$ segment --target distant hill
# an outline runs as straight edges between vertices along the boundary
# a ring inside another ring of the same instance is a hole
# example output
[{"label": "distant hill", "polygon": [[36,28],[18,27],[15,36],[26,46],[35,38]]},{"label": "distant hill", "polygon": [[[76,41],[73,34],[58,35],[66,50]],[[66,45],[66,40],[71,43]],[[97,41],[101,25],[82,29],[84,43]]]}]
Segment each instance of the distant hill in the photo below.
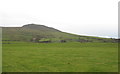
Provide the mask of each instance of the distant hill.
[{"label": "distant hill", "polygon": [[2,37],[3,39],[1,40],[5,41],[9,40],[13,41],[11,40],[15,41],[14,40],[18,41],[16,40],[21,41],[28,41],[29,43],[29,41],[33,42],[31,41],[36,40],[36,42],[40,42],[40,40],[43,41],[47,41],[49,40],[51,42],[77,42],[75,41],[80,42],[116,42],[116,40],[109,38],[102,38],[98,37],[86,36],[79,35],[63,32],[61,31],[53,28],[42,25],[34,24],[29,24],[25,25],[21,27],[2,27]]}]

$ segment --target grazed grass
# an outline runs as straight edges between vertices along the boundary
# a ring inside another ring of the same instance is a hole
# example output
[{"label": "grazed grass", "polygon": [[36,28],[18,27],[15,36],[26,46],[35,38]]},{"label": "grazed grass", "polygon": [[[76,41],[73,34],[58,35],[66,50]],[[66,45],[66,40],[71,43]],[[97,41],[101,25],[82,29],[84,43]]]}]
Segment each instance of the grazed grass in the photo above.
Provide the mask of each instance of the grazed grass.
[{"label": "grazed grass", "polygon": [[73,43],[47,43],[49,44],[41,43],[42,44],[36,43],[29,43],[7,44],[3,44],[3,72],[117,72],[118,70],[118,44],[116,43],[80,43],[74,42],[76,43],[71,42]]}]

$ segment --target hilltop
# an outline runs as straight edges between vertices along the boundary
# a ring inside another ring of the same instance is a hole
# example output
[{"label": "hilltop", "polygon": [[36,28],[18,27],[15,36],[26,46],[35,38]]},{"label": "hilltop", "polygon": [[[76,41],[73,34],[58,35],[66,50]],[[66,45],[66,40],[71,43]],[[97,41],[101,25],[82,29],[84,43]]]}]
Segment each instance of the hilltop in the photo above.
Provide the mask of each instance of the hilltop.
[{"label": "hilltop", "polygon": [[13,41],[11,40],[16,41],[14,40],[19,41],[35,42],[45,41],[48,42],[77,42],[75,41],[80,42],[116,42],[116,40],[109,38],[94,37],[90,36],[85,36],[73,34],[69,33],[63,32],[54,28],[45,26],[44,25],[34,24],[28,24],[26,25],[25,25],[21,27],[2,27],[2,33],[3,41],[9,41],[9,40]]}]

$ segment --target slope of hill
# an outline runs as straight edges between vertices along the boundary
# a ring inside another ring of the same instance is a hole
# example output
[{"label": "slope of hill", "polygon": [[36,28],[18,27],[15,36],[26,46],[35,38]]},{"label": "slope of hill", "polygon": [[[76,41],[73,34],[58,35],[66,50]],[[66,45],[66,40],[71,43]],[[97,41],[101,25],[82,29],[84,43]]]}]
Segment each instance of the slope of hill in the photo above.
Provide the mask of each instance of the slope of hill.
[{"label": "slope of hill", "polygon": [[67,42],[76,42],[74,41],[83,42],[116,42],[115,40],[107,38],[94,37],[88,36],[77,35],[63,32],[53,28],[42,25],[32,24],[29,24],[25,25],[21,27],[2,27],[2,35],[3,41],[7,41],[11,40],[12,42],[12,40],[25,41],[33,41],[33,39],[36,39],[38,43],[42,38],[43,42],[45,40],[50,40],[52,42],[62,42],[60,41]]}]

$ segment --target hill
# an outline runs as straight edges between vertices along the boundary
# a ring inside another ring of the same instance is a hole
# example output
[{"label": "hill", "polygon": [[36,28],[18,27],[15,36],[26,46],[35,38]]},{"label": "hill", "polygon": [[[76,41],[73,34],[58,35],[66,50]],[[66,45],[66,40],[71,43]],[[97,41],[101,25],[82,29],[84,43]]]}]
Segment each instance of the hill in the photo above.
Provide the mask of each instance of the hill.
[{"label": "hill", "polygon": [[6,41],[21,41],[36,42],[77,42],[75,41],[80,42],[117,42],[116,40],[109,38],[91,37],[93,36],[85,36],[73,34],[68,33],[64,32],[61,31],[53,28],[42,25],[34,24],[29,24],[25,25],[21,27],[2,27],[2,37],[3,39],[1,40]]}]

